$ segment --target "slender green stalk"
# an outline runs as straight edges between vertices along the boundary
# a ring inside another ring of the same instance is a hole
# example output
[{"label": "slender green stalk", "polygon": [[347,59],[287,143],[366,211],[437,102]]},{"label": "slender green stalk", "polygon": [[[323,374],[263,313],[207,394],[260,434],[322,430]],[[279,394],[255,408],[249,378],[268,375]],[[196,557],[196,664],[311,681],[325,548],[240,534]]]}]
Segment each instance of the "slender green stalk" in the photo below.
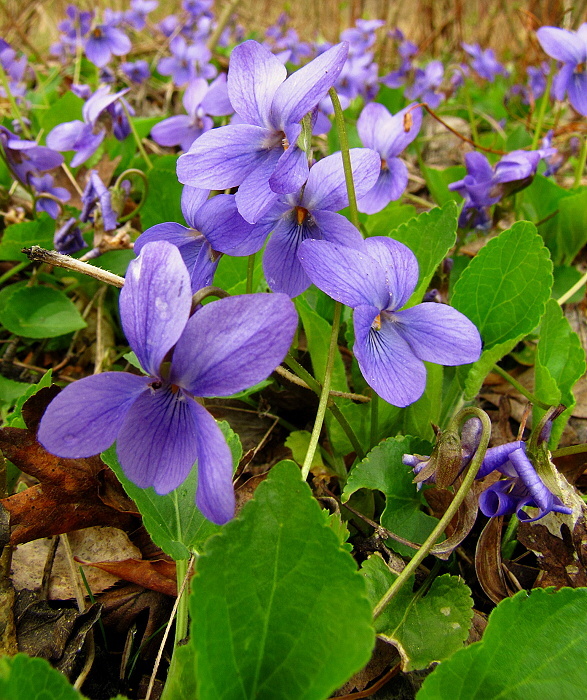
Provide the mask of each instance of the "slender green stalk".
[{"label": "slender green stalk", "polygon": [[543,125],[547,107],[549,103],[552,83],[555,71],[554,68],[554,62],[552,60],[546,86],[540,105],[531,146],[531,150],[536,150],[542,135]]},{"label": "slender green stalk", "polygon": [[122,224],[136,216],[144,204],[148,194],[149,186],[148,179],[143,171],[135,168],[129,168],[120,175],[115,182],[113,190],[118,190],[125,178],[135,174],[143,180],[143,188],[141,191],[141,197],[135,208],[128,214],[119,218],[118,220],[119,224]]},{"label": "slender green stalk", "polygon": [[552,452],[552,457],[555,458],[577,454],[579,454],[587,452],[587,444],[581,444],[558,449]]},{"label": "slender green stalk", "polygon": [[137,146],[142,157],[145,161],[147,165],[148,170],[152,170],[153,165],[143,145],[142,141],[139,136],[130,114],[124,100],[120,100],[120,103],[124,111],[128,121],[134,139]]},{"label": "slender green stalk", "polygon": [[233,12],[240,0],[229,0],[222,11],[218,19],[214,29],[207,42],[207,47],[210,51],[214,50],[219,39]]},{"label": "slender green stalk", "polygon": [[561,305],[565,303],[577,292],[587,283],[587,271],[574,285],[557,300],[557,304]]},{"label": "slender green stalk", "polygon": [[[176,645],[188,635],[188,597],[185,595],[180,595],[176,615],[175,640]],[[188,560],[182,559],[176,561],[176,575],[178,595],[182,588],[182,585],[188,571]]]},{"label": "slender green stalk", "polygon": [[81,30],[80,26],[76,27],[76,51],[74,67],[73,84],[78,85],[80,81],[81,70],[82,54],[83,44],[82,46]]},{"label": "slender green stalk", "polygon": [[255,262],[256,254],[254,253],[248,256],[247,271],[246,288],[245,293],[250,295],[253,291],[253,278],[255,266]]},{"label": "slender green stalk", "polygon": [[465,98],[472,138],[475,143],[479,143],[479,135],[478,131],[471,97],[468,85],[468,81],[465,80],[462,88]]},{"label": "slender green stalk", "polygon": [[582,145],[579,157],[576,168],[575,173],[574,187],[576,188],[581,185],[582,177],[585,170],[585,166],[587,161],[587,138],[583,137],[582,141]]},{"label": "slender green stalk", "polygon": [[534,405],[538,406],[544,410],[551,408],[550,404],[543,402],[536,397],[508,373],[497,365],[494,364],[493,371],[498,374],[507,381],[520,393],[524,396]]},{"label": "slender green stalk", "polygon": [[7,75],[1,63],[0,64],[0,81],[3,86],[10,104],[13,116],[17,119],[21,127],[23,136],[28,139],[32,138],[31,132],[25,122],[22,115],[15,98],[11,90]]},{"label": "slender green stalk", "polygon": [[338,340],[338,336],[342,307],[341,302],[336,302],[334,312],[334,316],[327,360],[324,379],[320,396],[320,400],[308,449],[302,468],[302,476],[304,480],[308,477],[322,428],[329,398],[329,393],[335,354],[337,352]]},{"label": "slender green stalk", "polygon": [[329,94],[333,103],[336,125],[339,136],[345,179],[349,202],[350,218],[351,222],[358,228],[360,227],[354,184],[353,179],[348,140],[345,124],[343,111],[337,94],[334,88],[330,88]]},{"label": "slender green stalk", "polygon": [[510,558],[516,545],[516,534],[519,522],[521,521],[516,517],[512,516],[509,523],[506,531],[502,539],[501,552],[503,558]]},{"label": "slender green stalk", "polygon": [[371,410],[370,441],[370,447],[373,448],[377,444],[379,435],[378,409],[379,407],[379,397],[375,391],[373,390],[371,400]]},{"label": "slender green stalk", "polygon": [[456,416],[453,422],[455,428],[461,426],[470,416],[477,416],[482,421],[482,432],[479,445],[463,481],[447,510],[431,534],[378,603],[373,612],[373,617],[377,618],[391,601],[429,553],[452,519],[469,491],[485,456],[491,433],[491,424],[489,418],[485,412],[475,407],[466,407]]},{"label": "slender green stalk", "polygon": [[6,280],[15,275],[30,265],[30,261],[27,260],[19,263],[9,270],[0,276],[0,285],[2,285]]}]

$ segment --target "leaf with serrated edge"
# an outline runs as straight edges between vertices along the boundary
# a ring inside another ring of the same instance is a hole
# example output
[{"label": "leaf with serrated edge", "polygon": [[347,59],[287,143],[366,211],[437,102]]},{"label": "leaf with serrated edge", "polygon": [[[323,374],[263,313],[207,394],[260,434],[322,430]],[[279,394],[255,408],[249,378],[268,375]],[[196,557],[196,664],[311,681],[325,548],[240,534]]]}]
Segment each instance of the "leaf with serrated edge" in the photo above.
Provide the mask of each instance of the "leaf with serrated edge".
[{"label": "leaf with serrated edge", "polygon": [[[446,574],[434,579],[430,588],[423,596],[413,592],[414,576],[410,577],[393,600],[376,620],[376,634],[397,647],[402,659],[402,670],[407,671],[427,668],[431,663],[449,658],[455,651],[460,650],[468,636],[473,613],[471,591],[460,578]],[[379,554],[374,554],[363,563],[361,570],[367,582],[368,593],[374,608],[397,577],[387,566]]]},{"label": "leaf with serrated edge", "polygon": [[83,696],[71,686],[63,674],[52,667],[46,659],[32,657],[19,653],[12,657],[4,656],[0,658],[0,697],[4,700],[59,700],[83,700]]},{"label": "leaf with serrated edge", "polygon": [[303,482],[299,468],[290,460],[275,465],[236,519],[227,524],[220,535],[211,539],[199,560],[190,598],[190,610],[192,621],[190,645],[196,649],[198,700],[323,700],[369,660],[374,641],[370,606],[365,593],[365,585],[351,556],[341,549],[337,536],[328,525],[307,484]]},{"label": "leaf with serrated edge", "polygon": [[538,325],[551,291],[553,281],[552,266],[547,249],[533,224],[526,222],[518,222],[509,229],[487,243],[465,269],[456,284],[451,302],[454,307],[468,317],[478,328],[484,343],[484,348],[480,360],[459,370],[459,375],[465,386],[465,398],[473,398],[479,390],[483,381],[495,363]]},{"label": "leaf with serrated edge", "polygon": [[501,602],[491,613],[482,640],[459,651],[433,671],[427,678],[417,696],[418,700],[490,700],[497,697],[512,700],[528,700],[532,698],[550,698],[558,700],[578,700],[585,697],[585,669],[587,662],[587,588],[564,588],[557,591],[550,589],[535,589],[529,595],[525,590]]}]

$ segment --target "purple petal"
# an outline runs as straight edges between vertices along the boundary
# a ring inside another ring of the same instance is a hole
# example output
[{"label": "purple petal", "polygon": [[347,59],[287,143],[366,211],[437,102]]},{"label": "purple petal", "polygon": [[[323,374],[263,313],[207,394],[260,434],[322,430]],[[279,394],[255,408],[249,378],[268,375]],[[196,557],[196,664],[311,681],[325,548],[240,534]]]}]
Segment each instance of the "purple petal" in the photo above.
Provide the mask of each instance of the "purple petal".
[{"label": "purple petal", "polygon": [[164,223],[155,225],[151,227],[139,236],[134,244],[134,251],[136,255],[139,255],[145,245],[155,241],[166,241],[177,247],[180,247],[192,241],[195,233],[193,230],[174,222],[166,222]]},{"label": "purple petal", "polygon": [[368,305],[383,309],[388,305],[389,295],[387,290],[385,272],[379,263],[367,254],[365,250],[355,250],[326,241],[308,240],[301,244],[298,255],[306,273],[314,284],[331,297],[350,307],[356,307],[360,305]]},{"label": "purple petal", "polygon": [[[302,205],[309,210],[320,209],[326,209],[332,211],[339,211],[348,205],[348,198],[342,160],[342,154],[338,152],[319,161],[311,169],[302,200]],[[379,157],[375,151],[368,149],[357,148],[350,151],[351,165],[357,198],[365,194],[374,186],[379,174],[381,162]]]},{"label": "purple petal", "polygon": [[235,196],[238,210],[242,217],[250,223],[256,223],[278,199],[279,195],[270,188],[269,179],[274,171],[281,154],[277,148],[265,152],[265,158],[253,171],[249,173],[240,186]]},{"label": "purple petal", "polygon": [[181,391],[173,391],[171,386],[167,385],[160,388],[143,392],[129,409],[121,426],[117,441],[116,450],[122,468],[127,478],[141,488],[153,487],[158,494],[166,494],[179,486],[187,477],[197,457],[197,429],[193,412],[193,400]]},{"label": "purple petal", "polygon": [[297,123],[323,99],[338,77],[345,62],[348,52],[348,45],[345,41],[331,48],[297,71],[278,87],[271,108],[271,122],[275,128],[282,129],[289,123]]},{"label": "purple petal", "polygon": [[[364,240],[358,229],[343,216],[337,213],[326,210],[317,210],[312,212],[311,216],[320,232],[323,239],[336,244],[360,250],[364,247]],[[319,236],[314,235],[312,236],[318,238]]]},{"label": "purple petal", "polygon": [[170,147],[176,146],[181,144],[185,141],[190,140],[188,147],[189,148],[195,139],[200,135],[201,131],[197,126],[191,126],[190,116],[185,115],[178,115],[167,118],[155,125],[151,130],[151,135],[154,141],[161,146]]},{"label": "purple petal", "polygon": [[564,100],[569,84],[572,82],[575,68],[575,64],[563,64],[563,65],[555,76],[553,81],[552,92],[553,97],[557,100],[560,101]]},{"label": "purple petal", "polygon": [[103,130],[95,134],[89,128],[89,132],[78,145],[78,149],[70,163],[71,167],[76,167],[84,162],[93,155],[105,137],[107,132]]},{"label": "purple petal", "polygon": [[365,241],[367,253],[380,264],[385,272],[387,286],[390,296],[389,310],[401,308],[408,300],[417,285],[419,271],[416,257],[408,247],[399,242],[387,237],[371,237]]},{"label": "purple petal", "polygon": [[221,73],[210,85],[207,93],[202,101],[201,106],[205,113],[214,116],[222,116],[231,114],[235,111],[228,96],[227,81],[226,74]]},{"label": "purple petal", "polygon": [[210,189],[204,189],[192,187],[186,184],[182,189],[181,204],[182,213],[186,222],[190,227],[197,228],[194,223],[196,213],[208,199],[210,193]]},{"label": "purple petal", "polygon": [[183,104],[186,111],[191,117],[195,116],[197,110],[208,91],[208,82],[203,78],[195,78],[190,82],[183,95]]},{"label": "purple petal", "polygon": [[266,48],[255,41],[249,40],[238,46],[233,50],[230,59],[228,79],[228,93],[234,110],[248,123],[271,128],[270,115],[271,104],[278,88],[286,79],[287,71],[278,59]]},{"label": "purple petal", "polygon": [[272,191],[281,194],[286,194],[295,192],[301,188],[308,178],[309,170],[307,154],[293,142],[280,157],[275,168],[269,180],[269,185]]},{"label": "purple petal", "polygon": [[585,42],[574,32],[559,28],[546,26],[539,28],[536,33],[539,41],[544,51],[550,56],[565,63],[579,64],[586,60],[586,53]]},{"label": "purple petal", "polygon": [[411,347],[415,355],[422,360],[444,365],[452,366],[471,363],[479,359],[482,347],[480,335],[475,325],[465,316],[450,306],[428,302],[393,314],[397,331]]},{"label": "purple petal", "polygon": [[111,51],[108,43],[101,39],[94,39],[91,35],[86,44],[85,49],[86,56],[90,62],[99,67],[103,67],[109,62],[111,55]]},{"label": "purple petal", "polygon": [[49,405],[40,423],[37,439],[50,453],[67,458],[82,458],[98,454],[111,446],[116,439],[124,416],[140,394],[146,391],[150,378],[122,372],[105,372],[105,373],[87,377],[67,386]]},{"label": "purple petal", "polygon": [[587,116],[587,74],[583,73],[574,73],[571,80],[568,85],[568,94],[569,100],[574,109],[582,115]]},{"label": "purple petal", "polygon": [[398,158],[392,158],[386,162],[386,167],[381,170],[378,178],[373,188],[365,195],[358,200],[357,204],[360,212],[368,214],[373,214],[379,212],[392,201],[397,200],[402,195],[406,188],[408,183],[408,171],[406,165]]},{"label": "purple petal", "polygon": [[123,55],[129,53],[132,47],[132,43],[126,34],[118,28],[110,27],[109,26],[107,34],[110,49],[113,54],[117,56]]},{"label": "purple petal", "polygon": [[512,480],[500,481],[492,485],[480,494],[479,499],[479,507],[482,513],[487,517],[495,517],[514,513],[516,509],[517,501],[510,493],[512,486]]},{"label": "purple petal", "polygon": [[294,215],[284,217],[278,222],[266,247],[263,257],[263,268],[266,281],[272,291],[285,293],[292,298],[302,293],[311,285],[311,281],[298,259],[299,246],[308,235],[306,227],[298,225]]},{"label": "purple petal", "polygon": [[247,223],[238,212],[234,195],[226,195],[220,194],[207,201],[195,215],[195,226],[207,239],[215,250],[232,255],[249,255],[261,249],[267,234],[262,227]]},{"label": "purple petal", "polygon": [[354,312],[355,344],[353,350],[364,378],[380,397],[394,406],[404,407],[418,400],[424,391],[426,383],[426,370],[423,362],[416,357],[409,346],[397,332],[393,323],[382,322],[378,331],[372,326],[380,311],[374,306],[358,306]]},{"label": "purple petal", "polygon": [[67,151],[74,150],[79,139],[83,137],[84,133],[91,134],[91,129],[83,122],[79,120],[63,123],[58,125],[51,130],[47,136],[46,141],[48,147],[58,151]]},{"label": "purple petal", "polygon": [[545,511],[549,511],[552,507],[553,495],[544,484],[530,461],[523,448],[519,448],[510,452],[509,459],[515,469],[518,476],[532,497],[537,506]]},{"label": "purple petal", "polygon": [[178,249],[167,241],[158,241],[146,244],[139,257],[131,261],[128,268],[124,286],[120,294],[120,311],[123,329],[130,344],[144,369],[153,376],[159,377],[160,366],[165,356],[180,336],[186,324],[191,306],[191,290],[188,272]]},{"label": "purple petal", "polygon": [[223,396],[232,394],[254,385],[267,377],[284,358],[290,346],[297,324],[297,314],[290,298],[280,294],[252,294],[222,299],[206,305],[191,317],[182,336],[176,345],[171,370],[171,381],[185,388],[197,396]]},{"label": "purple petal", "polygon": [[201,135],[193,144],[188,153],[179,157],[177,165],[177,174],[180,182],[197,188],[223,189],[239,186],[251,172],[263,164],[267,159],[268,153],[264,146],[266,139],[271,138],[272,133],[260,127],[246,124],[226,126],[211,130]]},{"label": "purple petal", "polygon": [[232,480],[233,467],[231,453],[223,434],[213,417],[201,406],[194,401],[192,411],[197,426],[198,482],[196,498],[196,504],[205,517],[217,524],[222,525],[235,516],[235,498]]},{"label": "purple petal", "polygon": [[[421,108],[414,108],[412,104],[408,106],[393,116],[391,120],[389,129],[384,132],[382,140],[382,147],[381,156],[387,160],[397,156],[414,140],[419,133],[422,121],[422,112]],[[408,131],[405,130],[406,122],[406,116],[409,112],[411,116],[411,123]]]},{"label": "purple petal", "polygon": [[114,103],[124,95],[129,92],[129,88],[124,89],[116,93],[111,94],[109,86],[104,86],[96,91],[87,101],[84,105],[82,110],[84,121],[88,124],[94,124],[100,115],[106,108]]},{"label": "purple petal", "polygon": [[524,443],[520,441],[508,443],[489,448],[486,452],[483,461],[476,478],[480,479],[497,469],[509,476],[515,476],[515,474],[501,469],[509,460],[509,455],[515,450],[524,447]]}]

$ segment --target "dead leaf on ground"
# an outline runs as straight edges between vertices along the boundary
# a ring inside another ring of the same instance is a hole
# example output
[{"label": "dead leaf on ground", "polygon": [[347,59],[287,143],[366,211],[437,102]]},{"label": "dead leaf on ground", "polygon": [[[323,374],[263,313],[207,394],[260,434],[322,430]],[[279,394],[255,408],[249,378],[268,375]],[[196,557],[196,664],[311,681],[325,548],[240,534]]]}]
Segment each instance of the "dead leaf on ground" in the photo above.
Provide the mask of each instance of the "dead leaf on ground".
[{"label": "dead leaf on ground", "polygon": [[112,575],[111,578],[122,579],[139,585],[147,589],[173,596],[177,596],[176,570],[175,562],[164,560],[149,561],[131,558],[118,561],[101,561],[89,562],[76,557],[76,561],[87,567],[86,571],[97,568]]}]

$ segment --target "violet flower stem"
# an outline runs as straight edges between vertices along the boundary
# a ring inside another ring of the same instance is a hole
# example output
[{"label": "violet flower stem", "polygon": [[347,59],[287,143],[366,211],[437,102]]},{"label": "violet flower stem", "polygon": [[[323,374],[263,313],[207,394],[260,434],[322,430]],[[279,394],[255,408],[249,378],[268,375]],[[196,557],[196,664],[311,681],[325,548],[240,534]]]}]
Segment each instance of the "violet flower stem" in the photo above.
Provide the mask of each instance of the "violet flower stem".
[{"label": "violet flower stem", "polygon": [[143,180],[143,188],[141,191],[141,198],[133,210],[129,213],[123,216],[118,219],[120,225],[132,219],[139,213],[147,198],[149,186],[148,179],[143,171],[135,168],[131,168],[124,171],[117,179],[114,186],[114,189],[118,189],[125,178],[131,175],[137,175]]},{"label": "violet flower stem", "polygon": [[493,366],[492,370],[507,381],[520,393],[534,405],[538,406],[544,410],[551,408],[550,404],[543,402],[530,392],[507,372],[497,365]]},{"label": "violet flower stem", "polygon": [[552,452],[552,458],[556,458],[566,456],[583,453],[587,452],[587,444],[583,443],[583,444],[576,445],[560,448]]},{"label": "violet flower stem", "polygon": [[471,416],[477,416],[482,422],[482,431],[479,444],[462,483],[442,518],[418,551],[407,565],[375,607],[373,614],[375,620],[395,596],[429,553],[454,516],[470,489],[480,468],[488,446],[491,433],[491,423],[486,413],[477,407],[466,407],[451,421],[456,430]]},{"label": "violet flower stem", "polygon": [[1,63],[0,64],[0,80],[5,91],[10,104],[13,115],[18,121],[21,127],[23,136],[28,139],[32,139],[32,135],[25,122],[17,103],[11,90],[7,75]]},{"label": "violet flower stem", "polygon": [[30,265],[30,261],[27,260],[19,263],[0,276],[0,286],[8,279],[17,274],[24,269]]},{"label": "violet flower stem", "polygon": [[338,345],[338,335],[342,309],[342,304],[336,301],[335,305],[333,322],[325,373],[319,404],[311,436],[310,442],[302,468],[302,477],[304,481],[308,478],[309,473],[317,447],[324,420],[329,398],[329,394],[335,355]]},{"label": "violet flower stem", "polygon": [[587,273],[585,273],[574,285],[557,300],[557,304],[561,305],[565,303],[577,292],[587,283]]},{"label": "violet flower stem", "polygon": [[541,136],[547,106],[549,102],[551,89],[554,76],[554,61],[551,61],[550,71],[547,80],[545,91],[544,91],[540,105],[532,142],[530,149],[535,150],[537,149]]},{"label": "violet flower stem", "polygon": [[136,144],[142,157],[145,161],[147,165],[147,169],[150,170],[154,167],[145,149],[141,139],[139,136],[128,109],[123,99],[119,101],[125,113],[127,119]]},{"label": "violet flower stem", "polygon": [[253,277],[254,273],[255,263],[256,254],[254,253],[248,256],[247,271],[246,287],[245,292],[247,294],[251,294],[253,290]]},{"label": "violet flower stem", "polygon": [[475,116],[471,97],[467,81],[465,79],[463,86],[463,91],[465,98],[472,138],[475,143],[479,143],[479,136],[475,119]]},{"label": "violet flower stem", "polygon": [[349,203],[350,217],[351,222],[359,229],[360,227],[355,190],[354,186],[350,156],[348,139],[345,126],[344,115],[338,96],[334,88],[329,88],[329,94],[333,104],[336,124],[339,137],[344,171]]},{"label": "violet flower stem", "polygon": [[[188,596],[182,595],[179,600],[176,615],[175,640],[176,645],[187,636],[188,630]],[[188,571],[188,560],[182,559],[176,561],[176,576],[178,592],[178,597],[184,580]]]},{"label": "violet flower stem", "polygon": [[78,23],[78,25],[76,28],[76,48],[74,68],[73,83],[74,85],[78,85],[80,81],[81,70],[82,52],[82,47],[81,28]]},{"label": "violet flower stem", "polygon": [[223,9],[219,17],[215,27],[206,44],[207,48],[212,52],[215,48],[217,43],[225,27],[228,23],[233,12],[240,0],[229,0]]},{"label": "violet flower stem", "polygon": [[575,172],[574,187],[578,188],[581,184],[582,177],[585,170],[585,166],[587,161],[587,138],[583,137],[581,149]]}]

